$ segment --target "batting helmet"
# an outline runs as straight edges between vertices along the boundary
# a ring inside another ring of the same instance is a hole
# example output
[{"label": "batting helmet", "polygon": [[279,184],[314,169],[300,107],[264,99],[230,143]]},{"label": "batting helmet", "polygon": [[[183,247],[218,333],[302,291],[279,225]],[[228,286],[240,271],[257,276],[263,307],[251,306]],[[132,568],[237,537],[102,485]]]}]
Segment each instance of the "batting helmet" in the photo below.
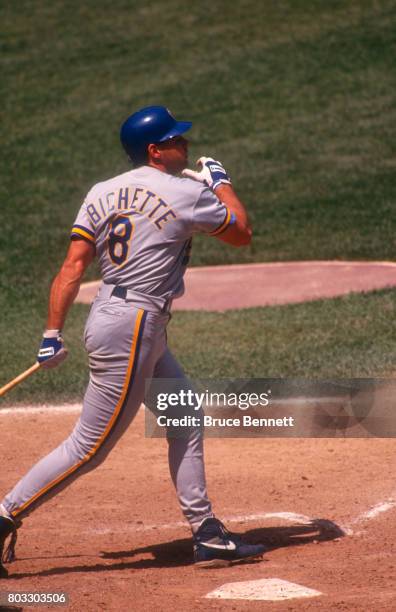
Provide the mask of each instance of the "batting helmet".
[{"label": "batting helmet", "polygon": [[120,131],[120,137],[122,145],[126,152],[133,161],[137,161],[145,157],[147,150],[147,146],[152,143],[158,143],[163,142],[175,136],[182,134],[191,128],[192,123],[184,121],[177,121],[172,115],[168,109],[162,106],[150,106],[141,109],[130,116],[123,124]]}]

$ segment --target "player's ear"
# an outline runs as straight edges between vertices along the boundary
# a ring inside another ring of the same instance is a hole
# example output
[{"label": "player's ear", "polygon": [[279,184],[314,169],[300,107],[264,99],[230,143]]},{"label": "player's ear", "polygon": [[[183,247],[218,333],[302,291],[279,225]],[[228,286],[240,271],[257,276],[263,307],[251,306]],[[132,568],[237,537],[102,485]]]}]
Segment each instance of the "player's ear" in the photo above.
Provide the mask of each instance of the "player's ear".
[{"label": "player's ear", "polygon": [[149,144],[147,148],[148,156],[148,158],[152,160],[157,163],[161,161],[161,151],[157,144]]}]

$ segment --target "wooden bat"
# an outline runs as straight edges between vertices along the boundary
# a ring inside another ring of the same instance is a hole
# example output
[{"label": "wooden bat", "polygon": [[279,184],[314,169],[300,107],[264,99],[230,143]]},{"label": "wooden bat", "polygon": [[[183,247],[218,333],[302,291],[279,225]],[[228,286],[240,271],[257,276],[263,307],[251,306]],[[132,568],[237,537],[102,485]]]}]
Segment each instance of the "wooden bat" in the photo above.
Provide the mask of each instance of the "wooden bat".
[{"label": "wooden bat", "polygon": [[35,364],[16,377],[1,388],[0,389],[0,397],[1,397],[14,387],[23,381],[31,375],[40,368],[40,363],[36,362]]}]

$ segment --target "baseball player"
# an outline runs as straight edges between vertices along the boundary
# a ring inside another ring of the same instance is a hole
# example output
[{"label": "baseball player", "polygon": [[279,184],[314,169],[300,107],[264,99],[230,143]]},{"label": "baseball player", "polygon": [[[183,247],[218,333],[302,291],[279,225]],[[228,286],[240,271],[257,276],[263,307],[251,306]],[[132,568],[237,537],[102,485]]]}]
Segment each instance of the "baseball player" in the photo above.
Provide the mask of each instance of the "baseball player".
[{"label": "baseball player", "polygon": [[[103,281],[91,309],[84,331],[85,344],[89,356],[90,378],[84,399],[82,413],[70,436],[58,447],[36,464],[3,499],[0,506],[0,559],[5,562],[13,560],[17,529],[23,518],[83,475],[100,465],[132,422],[145,397],[145,380],[156,378],[179,379],[182,385],[188,382],[178,362],[167,347],[166,332],[172,300],[183,293],[183,277],[190,254],[192,238],[196,232],[204,233],[235,246],[250,244],[251,232],[245,208],[233,190],[230,179],[221,163],[206,157],[200,158],[198,171],[188,170],[188,142],[183,135],[192,126],[191,122],[178,122],[164,106],[153,106],[144,108],[130,116],[121,127],[121,142],[132,163],[132,169],[118,176],[97,184],[89,191],[72,227],[70,247],[64,262],[51,287],[47,323],[37,358],[43,368],[51,368],[60,364],[68,355],[61,335],[67,313],[77,294],[83,273],[97,256]],[[201,427],[191,427],[185,437],[168,437],[170,472],[182,511],[193,531],[194,562],[199,566],[223,564],[259,557],[264,553],[264,546],[244,543],[239,536],[231,534],[213,514],[206,488]],[[0,577],[7,577],[7,570],[0,564]],[[8,535],[11,539],[3,556],[3,551]]]}]

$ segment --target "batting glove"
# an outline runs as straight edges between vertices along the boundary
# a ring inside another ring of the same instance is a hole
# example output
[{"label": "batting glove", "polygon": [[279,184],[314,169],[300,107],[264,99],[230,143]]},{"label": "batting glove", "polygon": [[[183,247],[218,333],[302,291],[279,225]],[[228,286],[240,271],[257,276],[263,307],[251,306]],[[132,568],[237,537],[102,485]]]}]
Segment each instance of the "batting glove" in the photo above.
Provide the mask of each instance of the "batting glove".
[{"label": "batting glove", "polygon": [[68,352],[64,347],[64,343],[61,332],[60,330],[45,330],[42,341],[38,351],[37,360],[40,363],[42,367],[47,369],[57,367],[60,363],[66,359]]},{"label": "batting glove", "polygon": [[231,180],[223,166],[220,162],[208,157],[202,157],[197,160],[197,165],[202,167],[200,171],[196,171],[188,169],[183,169],[182,174],[187,177],[205,184],[214,191],[220,184],[231,184]]}]

